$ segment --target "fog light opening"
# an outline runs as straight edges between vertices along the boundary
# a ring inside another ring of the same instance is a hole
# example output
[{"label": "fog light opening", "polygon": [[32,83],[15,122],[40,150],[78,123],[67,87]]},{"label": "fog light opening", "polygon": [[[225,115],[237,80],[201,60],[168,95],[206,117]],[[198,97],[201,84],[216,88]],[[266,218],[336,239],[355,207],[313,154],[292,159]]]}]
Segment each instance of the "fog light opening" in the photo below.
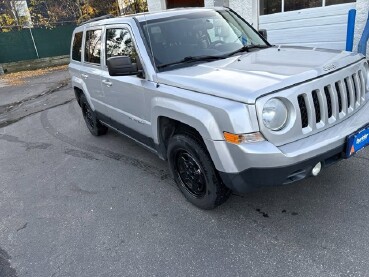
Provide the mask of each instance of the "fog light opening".
[{"label": "fog light opening", "polygon": [[320,174],[322,167],[322,166],[321,162],[319,162],[313,167],[312,171],[312,175],[314,176],[318,176]]}]

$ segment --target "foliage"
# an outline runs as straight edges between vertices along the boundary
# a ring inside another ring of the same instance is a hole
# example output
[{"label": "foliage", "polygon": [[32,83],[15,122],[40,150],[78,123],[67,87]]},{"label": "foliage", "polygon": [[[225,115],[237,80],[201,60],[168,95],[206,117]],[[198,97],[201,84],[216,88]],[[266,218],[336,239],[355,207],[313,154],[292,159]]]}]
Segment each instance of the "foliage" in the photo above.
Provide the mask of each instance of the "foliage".
[{"label": "foliage", "polygon": [[25,25],[29,22],[29,19],[25,13],[21,13],[19,12],[20,8],[23,4],[19,1],[13,0],[0,0],[0,31],[6,32],[11,30],[10,26],[17,26],[17,27]]},{"label": "foliage", "polygon": [[[26,23],[31,21],[34,26],[44,26],[51,29],[56,23],[71,22],[75,22],[80,23],[84,21],[101,15],[110,14],[114,15],[135,13],[147,11],[147,0],[62,0],[27,0],[29,12],[31,18],[21,18],[15,5],[22,1],[12,0],[0,0],[0,26],[16,26],[21,29]],[[0,31],[8,31],[9,29],[0,27]],[[118,3],[122,3],[123,9],[121,12]]]},{"label": "foliage", "polygon": [[[3,26],[11,26],[15,24],[16,23],[14,19],[10,16],[6,14],[1,14],[0,17],[0,25]],[[11,31],[9,30],[11,29],[2,27],[1,29],[5,32]]]},{"label": "foliage", "polygon": [[136,13],[147,12],[148,10],[147,0],[123,0],[123,1],[125,8],[123,12],[123,14],[132,14]]}]

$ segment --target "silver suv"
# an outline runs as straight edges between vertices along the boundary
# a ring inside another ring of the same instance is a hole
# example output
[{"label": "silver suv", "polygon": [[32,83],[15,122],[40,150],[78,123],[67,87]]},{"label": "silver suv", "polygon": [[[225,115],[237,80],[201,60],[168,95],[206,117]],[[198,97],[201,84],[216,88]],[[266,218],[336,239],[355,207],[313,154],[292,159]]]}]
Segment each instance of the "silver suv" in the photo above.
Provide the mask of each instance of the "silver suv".
[{"label": "silver suv", "polygon": [[171,173],[180,190],[191,203],[203,209],[211,209],[223,203],[228,197],[231,191],[246,192],[259,187],[286,184],[319,174],[322,169],[344,158],[348,158],[369,144],[368,65],[363,55],[326,49],[271,45],[241,17],[229,8],[209,9],[198,8],[170,10],[164,12],[94,20],[75,28],[71,48],[71,58],[69,67],[76,96],[88,128],[93,135],[103,135],[111,128],[129,137],[158,154],[160,158],[168,160]]}]

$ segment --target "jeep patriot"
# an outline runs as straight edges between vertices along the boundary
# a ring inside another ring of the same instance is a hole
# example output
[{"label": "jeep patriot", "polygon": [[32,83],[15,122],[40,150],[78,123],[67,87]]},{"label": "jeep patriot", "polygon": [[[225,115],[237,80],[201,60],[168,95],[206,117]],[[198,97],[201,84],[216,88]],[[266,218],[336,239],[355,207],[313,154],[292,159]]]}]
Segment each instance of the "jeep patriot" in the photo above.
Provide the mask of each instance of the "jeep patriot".
[{"label": "jeep patriot", "polygon": [[340,160],[349,158],[369,144],[368,67],[366,59],[361,54],[327,49],[272,45],[246,21],[229,8],[187,8],[120,17],[93,19],[77,27],[73,34],[69,68],[76,97],[88,129],[95,136],[103,135],[110,128],[129,137],[154,152],[161,158],[168,161],[171,174],[183,194],[191,203],[203,209],[211,209],[223,203],[228,197],[231,191],[246,192],[260,187],[287,184],[312,176],[316,176],[326,167]]}]

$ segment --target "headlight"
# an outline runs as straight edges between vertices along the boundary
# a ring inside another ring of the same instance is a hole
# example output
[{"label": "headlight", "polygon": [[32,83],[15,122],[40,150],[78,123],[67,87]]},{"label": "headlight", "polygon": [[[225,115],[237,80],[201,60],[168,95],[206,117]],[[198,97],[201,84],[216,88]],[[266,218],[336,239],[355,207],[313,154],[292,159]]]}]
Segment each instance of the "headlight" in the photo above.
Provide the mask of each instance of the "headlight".
[{"label": "headlight", "polygon": [[264,106],[263,108],[262,115],[262,119],[265,126],[270,129],[274,131],[276,131],[280,130],[285,127],[288,117],[288,113],[287,108],[284,103],[280,100],[276,98],[271,98],[273,99],[268,100]]}]

